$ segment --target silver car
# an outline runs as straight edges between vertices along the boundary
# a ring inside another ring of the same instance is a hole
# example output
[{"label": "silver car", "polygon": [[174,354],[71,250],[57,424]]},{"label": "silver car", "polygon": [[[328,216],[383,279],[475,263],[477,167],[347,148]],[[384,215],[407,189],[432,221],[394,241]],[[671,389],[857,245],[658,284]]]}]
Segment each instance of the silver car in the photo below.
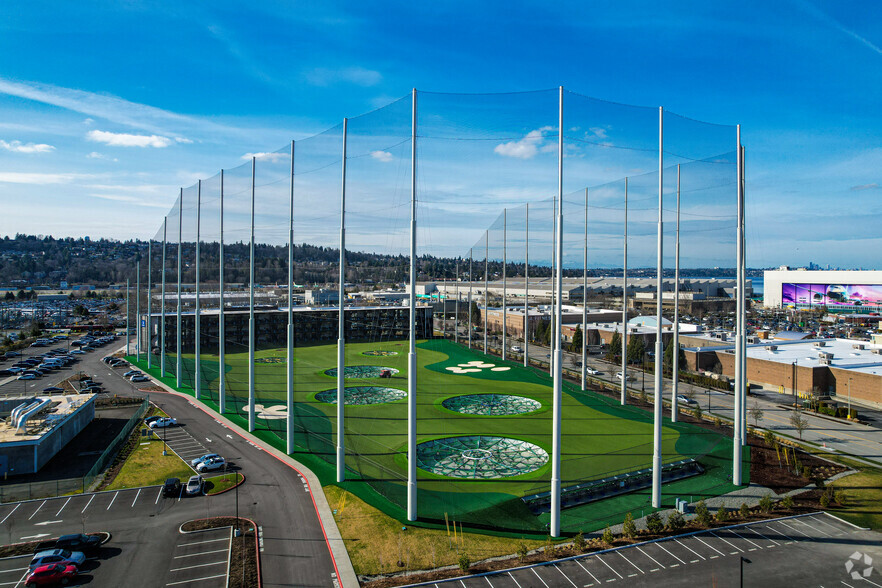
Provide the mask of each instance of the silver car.
[{"label": "silver car", "polygon": [[54,549],[39,552],[34,555],[29,566],[29,570],[32,571],[38,567],[46,565],[65,562],[69,562],[79,567],[86,559],[84,553],[80,552],[73,552],[61,549]]},{"label": "silver car", "polygon": [[185,490],[186,494],[191,496],[198,495],[203,493],[203,480],[202,476],[196,475],[189,478]]}]

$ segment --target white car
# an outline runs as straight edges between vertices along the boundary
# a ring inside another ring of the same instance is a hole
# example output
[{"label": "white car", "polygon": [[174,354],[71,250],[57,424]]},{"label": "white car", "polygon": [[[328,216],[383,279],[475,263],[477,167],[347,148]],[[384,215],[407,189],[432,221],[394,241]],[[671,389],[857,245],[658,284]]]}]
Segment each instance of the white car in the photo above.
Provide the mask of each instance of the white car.
[{"label": "white car", "polygon": [[512,346],[511,351],[515,353],[523,353],[524,351],[524,349],[522,347],[518,346]]},{"label": "white car", "polygon": [[196,475],[189,478],[188,482],[186,485],[185,490],[186,494],[191,496],[201,494],[203,493],[203,479],[200,475]]},{"label": "white car", "polygon": [[678,394],[676,397],[678,403],[689,405],[697,405],[698,403],[693,399],[686,396],[682,394]]},{"label": "white car", "polygon": [[152,429],[157,428],[163,428],[173,426],[175,426],[177,423],[175,418],[166,417],[162,417],[151,422],[147,425]]},{"label": "white car", "polygon": [[202,462],[196,465],[196,470],[201,473],[203,472],[222,469],[225,467],[226,463],[223,457],[217,457],[202,461]]},{"label": "white car", "polygon": [[601,372],[598,370],[590,367],[586,367],[586,373],[590,375],[599,375]]},{"label": "white car", "polygon": [[[623,378],[623,373],[621,372],[617,372],[615,376],[616,380],[622,380]],[[626,378],[630,381],[634,380],[633,376],[629,374]]]}]

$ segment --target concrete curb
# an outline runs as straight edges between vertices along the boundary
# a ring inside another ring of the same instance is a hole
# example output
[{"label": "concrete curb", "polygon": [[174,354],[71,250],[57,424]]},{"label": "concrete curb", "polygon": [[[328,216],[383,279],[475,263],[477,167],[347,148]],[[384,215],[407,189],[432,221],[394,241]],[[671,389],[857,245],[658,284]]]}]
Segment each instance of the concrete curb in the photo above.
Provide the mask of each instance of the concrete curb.
[{"label": "concrete curb", "polygon": [[337,579],[343,588],[358,588],[359,583],[358,579],[321,485],[314,473],[301,463],[238,426],[223,415],[208,408],[191,396],[179,392],[151,377],[152,382],[166,391],[187,400],[191,405],[201,410],[262,450],[268,453],[298,472],[306,479],[337,573]]}]

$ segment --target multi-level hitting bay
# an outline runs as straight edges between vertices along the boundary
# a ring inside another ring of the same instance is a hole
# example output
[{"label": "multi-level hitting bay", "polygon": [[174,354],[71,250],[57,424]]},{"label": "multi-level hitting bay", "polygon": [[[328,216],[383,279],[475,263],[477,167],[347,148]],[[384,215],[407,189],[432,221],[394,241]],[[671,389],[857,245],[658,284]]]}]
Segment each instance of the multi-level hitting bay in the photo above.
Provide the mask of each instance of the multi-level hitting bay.
[{"label": "multi-level hitting bay", "polygon": [[[356,386],[344,388],[344,405],[362,405],[379,404],[393,402],[406,398],[406,391],[391,388],[375,386]],[[330,389],[317,393],[315,397],[317,401],[330,404],[337,404],[337,389]]]},{"label": "multi-level hitting bay", "polygon": [[482,479],[497,479],[529,473],[542,467],[548,460],[548,453],[537,445],[521,440],[501,437],[483,436],[463,436],[443,438],[421,443],[417,446],[417,463],[418,467],[436,474],[459,478]]},{"label": "multi-level hitting bay", "polygon": [[539,401],[521,396],[493,394],[475,394],[451,397],[442,402],[443,407],[454,412],[485,416],[506,416],[524,414],[540,409],[543,405]]},{"label": "multi-level hitting bay", "polygon": [[[397,374],[399,370],[389,367],[365,365],[358,365],[354,366],[345,366],[344,371],[344,378],[380,378],[384,372],[388,372],[392,375]],[[326,369],[324,373],[329,376],[333,377],[337,377],[337,368]]]},{"label": "multi-level hitting bay", "polygon": [[398,352],[394,351],[380,350],[370,350],[362,352],[362,355],[366,356],[377,357],[377,356],[381,357],[385,357],[394,356],[398,355]]}]

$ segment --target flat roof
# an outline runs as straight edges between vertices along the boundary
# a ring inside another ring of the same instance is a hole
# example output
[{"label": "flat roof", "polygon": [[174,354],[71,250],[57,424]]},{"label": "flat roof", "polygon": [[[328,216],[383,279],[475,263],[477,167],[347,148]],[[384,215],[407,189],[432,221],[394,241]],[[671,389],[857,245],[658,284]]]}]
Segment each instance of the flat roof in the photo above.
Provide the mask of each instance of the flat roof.
[{"label": "flat roof", "polygon": [[[34,399],[39,400],[49,399],[53,404],[49,407],[49,412],[28,420],[32,424],[41,418],[44,424],[31,434],[19,435],[16,428],[4,422],[0,424],[0,443],[30,441],[38,440],[51,431],[55,425],[61,423],[95,398],[96,394],[76,394],[72,395],[21,397],[21,404],[32,403]],[[46,420],[46,415],[51,415],[50,419]]]}]

